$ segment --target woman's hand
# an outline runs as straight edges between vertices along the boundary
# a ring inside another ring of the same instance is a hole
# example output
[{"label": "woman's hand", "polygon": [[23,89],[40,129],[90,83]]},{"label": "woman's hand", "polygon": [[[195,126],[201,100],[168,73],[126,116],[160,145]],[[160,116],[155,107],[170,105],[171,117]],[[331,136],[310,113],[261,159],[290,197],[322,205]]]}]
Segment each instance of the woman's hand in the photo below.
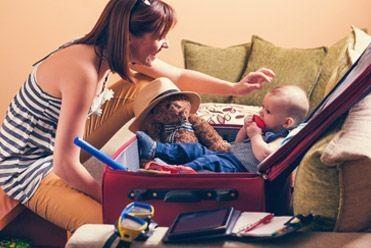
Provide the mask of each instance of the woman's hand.
[{"label": "woman's hand", "polygon": [[248,74],[237,83],[233,86],[234,95],[244,95],[249,93],[255,90],[261,89],[264,82],[272,82],[275,76],[275,74],[272,70],[265,68],[261,68],[254,72],[251,72]]}]

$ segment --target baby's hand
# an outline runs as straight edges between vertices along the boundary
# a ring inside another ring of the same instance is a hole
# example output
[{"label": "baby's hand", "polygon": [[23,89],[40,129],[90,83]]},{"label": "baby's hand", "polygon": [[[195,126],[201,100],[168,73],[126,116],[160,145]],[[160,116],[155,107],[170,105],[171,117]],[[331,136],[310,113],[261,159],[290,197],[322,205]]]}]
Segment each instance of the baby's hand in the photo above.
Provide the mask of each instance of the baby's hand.
[{"label": "baby's hand", "polygon": [[252,116],[248,116],[246,117],[245,117],[244,121],[244,125],[243,125],[245,129],[247,129],[245,128],[253,122]]},{"label": "baby's hand", "polygon": [[262,133],[262,129],[258,127],[256,123],[252,121],[246,125],[246,132],[248,136],[250,139],[254,136],[257,135],[261,135]]}]

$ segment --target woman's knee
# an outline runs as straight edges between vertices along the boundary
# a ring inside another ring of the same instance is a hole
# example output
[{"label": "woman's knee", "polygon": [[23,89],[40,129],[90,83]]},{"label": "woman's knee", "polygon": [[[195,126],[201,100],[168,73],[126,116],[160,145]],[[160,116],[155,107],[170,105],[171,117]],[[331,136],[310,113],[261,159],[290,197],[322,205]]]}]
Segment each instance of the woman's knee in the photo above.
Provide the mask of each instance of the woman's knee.
[{"label": "woman's knee", "polygon": [[101,204],[91,199],[93,201],[89,201],[82,204],[79,204],[79,206],[74,206],[80,210],[77,213],[77,215],[73,214],[74,218],[71,218],[71,216],[66,216],[66,219],[61,222],[65,229],[70,231],[74,231],[75,230],[79,227],[85,224],[103,224],[102,208]]},{"label": "woman's knee", "polygon": [[83,224],[99,224],[103,222],[102,213],[102,208],[101,204],[88,196],[68,186],[65,182],[52,173],[43,179],[39,187],[35,193],[25,205],[28,208],[43,218],[60,227],[66,230],[73,231]]}]

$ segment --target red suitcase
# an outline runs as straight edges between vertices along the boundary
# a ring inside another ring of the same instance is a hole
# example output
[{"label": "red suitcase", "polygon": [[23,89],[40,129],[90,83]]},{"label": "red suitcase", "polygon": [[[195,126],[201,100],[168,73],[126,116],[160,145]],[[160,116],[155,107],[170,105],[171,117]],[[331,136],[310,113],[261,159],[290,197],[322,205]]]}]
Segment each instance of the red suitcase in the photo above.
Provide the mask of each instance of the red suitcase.
[{"label": "red suitcase", "polygon": [[[285,214],[288,209],[290,198],[290,174],[296,167],[307,150],[324,132],[330,126],[353,105],[370,92],[371,70],[371,45],[343,78],[338,85],[322,102],[319,106],[307,120],[307,125],[287,143],[276,152],[261,163],[259,168],[260,174],[242,173],[221,173],[176,175],[172,174],[153,174],[142,172],[118,171],[106,167],[103,178],[103,213],[104,223],[115,223],[122,209],[130,202],[134,200],[145,201],[155,206],[155,220],[162,226],[170,225],[177,215],[182,212],[230,206],[243,211],[267,211],[279,214]],[[138,165],[138,155],[135,137],[121,146],[114,155],[114,159],[134,170]],[[234,127],[223,126],[216,129],[223,135],[232,135],[238,129]]]},{"label": "red suitcase", "polygon": [[[104,223],[114,223],[123,208],[131,201],[136,200],[145,201],[155,206],[155,220],[161,225],[169,225],[179,213],[187,211],[196,211],[196,210],[230,206],[246,211],[264,211],[274,206],[275,202],[266,203],[266,196],[267,186],[265,180],[261,175],[246,173],[222,173],[188,174],[151,174],[143,172],[133,172],[113,170],[107,167],[104,173],[103,180],[103,203]],[[120,148],[114,156],[120,162],[135,170],[139,163],[138,158],[136,137],[134,137]],[[289,188],[280,183],[279,188],[281,192],[276,192],[277,195],[281,194],[280,199],[285,201],[277,201],[281,206],[283,202],[285,206],[280,208],[287,209]],[[239,129],[225,127],[222,129],[228,129],[232,132]]]}]

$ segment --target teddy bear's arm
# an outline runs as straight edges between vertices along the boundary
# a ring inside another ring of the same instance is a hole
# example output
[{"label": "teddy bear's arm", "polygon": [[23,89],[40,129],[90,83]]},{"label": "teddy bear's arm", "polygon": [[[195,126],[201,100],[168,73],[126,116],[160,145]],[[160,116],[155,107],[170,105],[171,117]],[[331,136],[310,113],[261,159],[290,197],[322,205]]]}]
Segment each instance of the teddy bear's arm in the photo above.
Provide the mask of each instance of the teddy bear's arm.
[{"label": "teddy bear's arm", "polygon": [[196,136],[201,144],[206,146],[207,147],[211,150],[218,151],[229,151],[230,149],[230,144],[224,140],[209,123],[200,117],[194,114],[192,114],[189,118],[190,123],[191,123],[194,130]]}]

